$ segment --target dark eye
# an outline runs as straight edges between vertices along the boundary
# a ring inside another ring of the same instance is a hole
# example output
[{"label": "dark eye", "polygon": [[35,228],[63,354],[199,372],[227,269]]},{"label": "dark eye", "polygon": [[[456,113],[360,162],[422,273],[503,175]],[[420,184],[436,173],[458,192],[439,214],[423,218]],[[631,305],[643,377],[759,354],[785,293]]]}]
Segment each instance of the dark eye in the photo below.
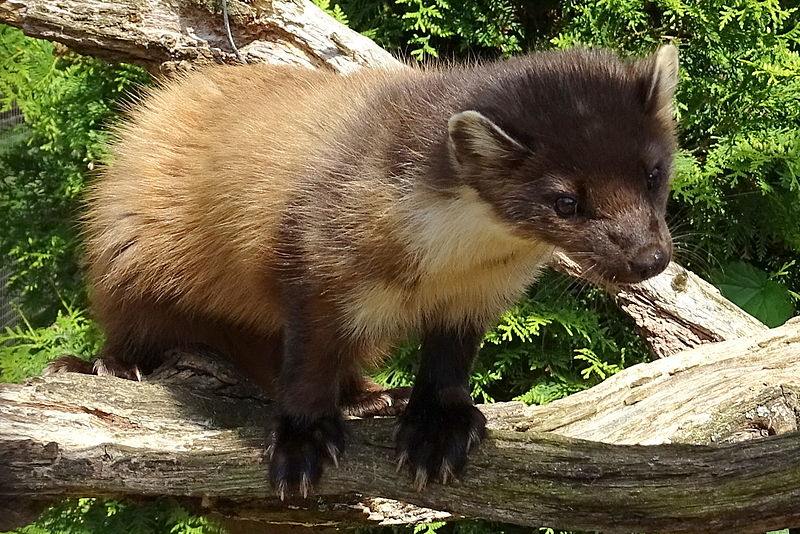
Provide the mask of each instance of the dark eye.
[{"label": "dark eye", "polygon": [[655,167],[648,173],[647,178],[647,187],[650,191],[655,188],[659,185],[661,177],[661,171],[659,167]]},{"label": "dark eye", "polygon": [[568,196],[564,196],[558,198],[555,202],[555,209],[558,215],[562,217],[569,217],[573,216],[577,213],[578,209],[578,203],[576,199]]}]

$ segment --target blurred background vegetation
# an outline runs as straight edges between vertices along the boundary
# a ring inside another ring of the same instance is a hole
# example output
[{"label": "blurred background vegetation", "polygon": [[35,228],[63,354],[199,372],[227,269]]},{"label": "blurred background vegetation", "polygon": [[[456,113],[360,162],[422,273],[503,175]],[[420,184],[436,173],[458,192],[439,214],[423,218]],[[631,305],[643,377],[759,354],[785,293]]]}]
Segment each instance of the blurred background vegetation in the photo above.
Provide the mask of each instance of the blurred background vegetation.
[{"label": "blurred background vegetation", "polygon": [[[677,260],[718,286],[723,294],[770,326],[778,326],[795,313],[800,282],[800,1],[756,0],[574,0],[314,0],[327,12],[412,63],[503,58],[530,51],[583,45],[612,48],[625,55],[645,55],[667,41],[680,47],[681,81],[677,95],[681,150],[678,154],[669,221],[677,243]],[[87,312],[86,291],[80,274],[78,221],[81,193],[94,168],[104,161],[108,127],[119,117],[123,102],[134,102],[141,87],[151,82],[147,74],[135,67],[79,56],[56,44],[27,38],[14,28],[0,27],[0,175],[0,282],[4,282],[0,304],[14,307],[0,340],[0,381],[18,381],[39,372],[48,360],[69,353],[91,357],[103,338]],[[545,403],[593,385],[626,366],[649,359],[649,353],[629,321],[603,292],[549,272],[524,301],[505,314],[488,336],[474,374],[474,394],[480,402],[520,399],[530,403]],[[209,520],[189,516],[175,504],[164,500],[146,505],[83,499],[62,503],[19,532],[32,534],[142,532],[207,533],[225,531]],[[413,375],[416,347],[405,346],[377,377],[390,385],[407,384]],[[520,528],[476,522],[408,528],[408,532],[531,532]]]}]

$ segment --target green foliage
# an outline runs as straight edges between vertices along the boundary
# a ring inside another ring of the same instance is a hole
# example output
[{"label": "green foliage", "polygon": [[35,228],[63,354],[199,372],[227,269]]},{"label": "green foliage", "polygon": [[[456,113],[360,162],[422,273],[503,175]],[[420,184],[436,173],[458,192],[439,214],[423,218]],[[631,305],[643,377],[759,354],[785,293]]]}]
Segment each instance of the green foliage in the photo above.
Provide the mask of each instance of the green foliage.
[{"label": "green foliage", "polygon": [[221,526],[209,519],[191,515],[174,501],[167,499],[143,502],[125,502],[90,498],[64,501],[44,512],[34,524],[14,531],[18,534],[202,534],[224,534],[225,530]]},{"label": "green foliage", "polygon": [[413,534],[437,534],[437,531],[442,527],[447,524],[444,522],[435,522],[431,523],[428,523],[416,525],[413,528]]},{"label": "green foliage", "polygon": [[[488,334],[473,376],[473,394],[484,401],[505,400],[509,394],[528,403],[543,404],[577,391],[588,388],[620,370],[627,364],[638,363],[646,356],[647,350],[640,338],[632,331],[630,319],[624,316],[607,296],[597,289],[569,290],[565,286],[570,282],[561,275],[550,274],[538,283],[530,297],[502,316],[498,325]],[[629,357],[631,351],[638,356]]]},{"label": "green foliage", "polygon": [[331,5],[330,0],[312,0],[315,4],[323,10],[329,15],[339,22],[344,25],[350,24],[346,15],[342,9],[340,5],[336,4]]},{"label": "green foliage", "polygon": [[339,5],[346,14],[352,26],[375,40],[383,47],[401,54],[407,54],[419,60],[440,56],[444,57],[483,54],[506,57],[522,51],[521,35],[522,29],[521,17],[524,13],[522,7],[515,0],[470,0],[466,2],[456,2],[449,0],[340,0]]},{"label": "green foliage", "polygon": [[5,333],[0,334],[0,382],[19,382],[25,378],[39,374],[48,362],[61,356],[70,355],[88,358],[98,352],[102,338],[95,324],[88,319],[81,309],[66,307],[65,311],[59,311],[55,323],[48,327],[34,328],[23,315],[23,325],[6,329]]},{"label": "green foliage", "polygon": [[118,104],[135,86],[148,79],[140,69],[126,65],[112,65],[64,51],[47,42],[24,37],[18,30],[0,25],[0,108],[8,109],[15,104],[24,114],[25,124],[0,132],[0,232],[0,257],[4,265],[13,271],[7,290],[20,297],[22,305],[33,323],[39,325],[52,321],[62,299],[75,303],[83,302],[83,289],[77,265],[76,211],[86,178],[96,163],[102,159],[107,135],[104,129],[115,115]]}]

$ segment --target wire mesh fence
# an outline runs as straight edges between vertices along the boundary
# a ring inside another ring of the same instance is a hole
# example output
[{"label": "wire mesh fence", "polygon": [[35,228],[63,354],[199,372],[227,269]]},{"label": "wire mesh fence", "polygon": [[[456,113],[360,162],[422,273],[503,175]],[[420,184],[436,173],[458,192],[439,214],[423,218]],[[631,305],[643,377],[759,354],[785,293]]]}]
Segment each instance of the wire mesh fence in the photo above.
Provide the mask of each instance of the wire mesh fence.
[{"label": "wire mesh fence", "polygon": [[[13,299],[7,289],[7,283],[11,273],[10,267],[8,263],[8,258],[0,258],[0,330],[6,326],[10,326],[16,323],[18,317],[13,305]],[[7,110],[0,112],[0,151],[4,150],[4,145],[10,140],[11,136],[16,134],[11,128],[23,122],[23,116],[19,108],[14,106]]]},{"label": "wire mesh fence", "polygon": [[10,272],[7,268],[0,268],[0,330],[8,326],[11,326],[16,323],[17,318],[17,314],[13,306],[13,301],[7,291],[6,286]]},{"label": "wire mesh fence", "polygon": [[0,143],[7,132],[2,131],[5,129],[23,122],[23,116],[20,110],[15,105],[8,110],[0,112]]}]

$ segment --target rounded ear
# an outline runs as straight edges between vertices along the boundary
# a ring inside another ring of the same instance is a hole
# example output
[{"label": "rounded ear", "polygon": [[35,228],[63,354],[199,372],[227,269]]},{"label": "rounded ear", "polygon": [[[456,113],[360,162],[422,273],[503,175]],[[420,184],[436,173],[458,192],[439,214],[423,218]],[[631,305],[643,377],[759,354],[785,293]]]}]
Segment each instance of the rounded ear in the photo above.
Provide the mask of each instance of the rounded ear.
[{"label": "rounded ear", "polygon": [[672,100],[678,81],[678,71],[679,65],[677,48],[673,44],[661,46],[649,61],[650,65],[644,101],[645,109],[648,113],[657,113],[665,109],[671,110]]},{"label": "rounded ear", "polygon": [[469,163],[488,165],[519,157],[528,151],[525,147],[511,137],[492,121],[477,111],[469,110],[452,115],[448,122],[448,128],[451,151],[457,162],[462,165]]}]

